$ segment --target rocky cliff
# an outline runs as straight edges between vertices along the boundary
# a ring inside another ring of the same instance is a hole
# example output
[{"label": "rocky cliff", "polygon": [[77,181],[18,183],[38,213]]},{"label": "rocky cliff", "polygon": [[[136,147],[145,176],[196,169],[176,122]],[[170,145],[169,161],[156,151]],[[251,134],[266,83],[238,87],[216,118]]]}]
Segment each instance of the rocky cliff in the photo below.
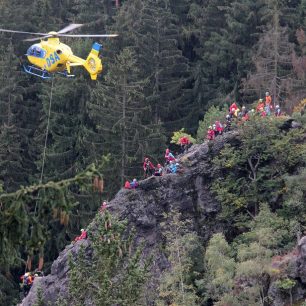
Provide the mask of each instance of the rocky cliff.
[{"label": "rocky cliff", "polygon": [[[181,168],[180,174],[168,174],[161,177],[151,177],[141,181],[138,189],[132,190],[121,189],[110,203],[110,210],[112,214],[116,214],[119,218],[128,220],[128,224],[136,228],[136,242],[145,241],[144,256],[153,255],[154,259],[152,269],[152,277],[157,277],[168,265],[167,259],[159,247],[162,242],[162,231],[161,224],[165,219],[164,214],[175,208],[181,212],[183,217],[191,220],[191,230],[196,231],[205,244],[213,233],[223,231],[224,224],[216,222],[216,216],[222,208],[210,192],[210,187],[212,172],[211,158],[218,153],[225,143],[239,143],[237,132],[229,132],[222,136],[217,137],[215,141],[192,146],[187,153],[178,157]],[[91,241],[87,239],[67,246],[60,254],[58,258],[53,264],[49,275],[41,278],[36,278],[33,286],[28,296],[22,302],[21,306],[32,306],[37,299],[37,289],[41,288],[43,299],[53,306],[59,296],[66,297],[68,292],[68,254],[71,253],[75,258],[82,244],[85,248],[85,254],[90,258],[91,250]],[[299,251],[288,257],[279,259],[276,264],[276,269],[282,270],[284,265],[291,268],[290,278],[296,279],[296,284],[291,293],[293,300],[301,300],[305,291],[306,283],[306,238],[302,238],[299,247]],[[275,306],[283,306],[290,302],[290,296],[279,289],[272,280],[269,292]]]},{"label": "rocky cliff", "polygon": [[[110,203],[110,210],[113,214],[117,214],[120,218],[128,220],[129,224],[136,228],[136,241],[145,240],[145,256],[149,254],[154,255],[153,274],[157,275],[161,271],[167,267],[167,261],[163,253],[159,251],[158,246],[162,239],[160,223],[164,220],[164,214],[175,207],[187,218],[192,220],[193,228],[206,242],[213,232],[222,230],[222,224],[216,224],[214,216],[220,211],[220,206],[208,189],[212,172],[210,160],[213,154],[219,151],[227,141],[235,141],[237,133],[231,132],[210,143],[206,142],[202,144],[192,146],[186,154],[178,157],[181,168],[181,172],[177,174],[168,174],[161,177],[151,177],[141,181],[138,189],[132,190],[121,189]],[[82,240],[73,245],[68,245],[60,254],[58,258],[53,264],[49,275],[35,280],[34,284],[30,292],[20,305],[25,306],[33,305],[37,297],[37,288],[41,287],[44,299],[53,305],[58,297],[67,295],[67,274],[68,268],[67,261],[69,252],[74,256],[78,253],[81,245],[85,245],[85,253],[90,254],[90,240]]]}]

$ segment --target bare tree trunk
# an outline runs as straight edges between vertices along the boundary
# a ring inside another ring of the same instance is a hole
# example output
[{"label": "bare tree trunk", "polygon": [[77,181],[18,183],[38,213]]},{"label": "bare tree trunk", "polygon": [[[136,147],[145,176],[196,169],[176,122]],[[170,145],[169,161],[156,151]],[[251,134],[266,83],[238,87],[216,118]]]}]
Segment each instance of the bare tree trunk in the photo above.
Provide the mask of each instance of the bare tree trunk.
[{"label": "bare tree trunk", "polygon": [[[158,61],[158,64],[156,68],[155,79],[155,93],[159,95],[159,82],[160,68],[160,64]],[[157,53],[159,59],[160,57],[160,33],[159,20],[157,20],[158,27],[157,28]],[[156,101],[155,106],[155,111],[154,118],[155,124],[158,124],[159,120],[159,105],[158,101]]]},{"label": "bare tree trunk", "polygon": [[273,100],[274,109],[276,104],[276,98],[278,101],[279,97],[279,92],[277,92],[278,80],[278,62],[279,44],[279,40],[278,42],[279,34],[279,13],[276,7],[275,10],[274,17],[273,15],[274,33],[273,41],[274,53],[274,71],[273,86],[272,90]]},{"label": "bare tree trunk", "polygon": [[121,165],[121,185],[123,185],[125,179],[125,175],[126,157],[126,106],[127,100],[126,91],[127,79],[126,75],[124,75],[123,82],[123,94],[122,113],[122,146]]}]

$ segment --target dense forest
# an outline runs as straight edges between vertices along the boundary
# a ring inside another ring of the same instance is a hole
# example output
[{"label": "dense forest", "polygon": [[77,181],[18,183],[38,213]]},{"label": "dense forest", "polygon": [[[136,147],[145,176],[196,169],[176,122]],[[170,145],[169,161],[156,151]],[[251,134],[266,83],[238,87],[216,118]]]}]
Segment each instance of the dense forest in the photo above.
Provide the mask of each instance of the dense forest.
[{"label": "dense forest", "polygon": [[[251,108],[269,90],[274,105],[279,104],[283,111],[290,115],[301,106],[306,95],[306,0],[127,0],[123,1],[101,0],[23,0],[1,0],[0,5],[0,28],[33,32],[57,31],[70,23],[84,23],[75,33],[119,33],[118,37],[101,40],[104,71],[97,81],[92,81],[82,68],[73,68],[74,78],[55,77],[51,80],[42,80],[23,72],[24,55],[30,43],[23,40],[28,36],[9,33],[0,34],[0,244],[0,305],[14,305],[18,299],[18,276],[24,272],[26,266],[42,266],[47,274],[52,262],[62,250],[94,216],[103,199],[111,199],[127,179],[143,177],[142,162],[146,155],[155,163],[163,161],[163,153],[170,143],[172,134],[182,128],[201,142],[205,139],[207,126],[204,115],[222,113],[233,101]],[[217,282],[229,282],[248,258],[246,248],[255,238],[254,233],[267,228],[262,225],[269,218],[276,218],[270,231],[281,228],[285,221],[288,231],[270,245],[263,243],[258,251],[268,261],[271,249],[287,249],[291,238],[304,228],[305,180],[305,145],[301,145],[302,133],[277,134],[277,123],[266,122],[267,128],[262,131],[262,124],[255,121],[253,131],[245,135],[243,154],[228,146],[214,162],[216,166],[216,178],[211,187],[217,198],[225,207],[222,220],[235,218],[232,235],[238,235],[244,230],[250,233],[230,246],[222,235],[213,236],[206,251],[209,271],[204,282],[211,282],[212,286],[208,288],[198,281],[197,295],[190,297],[189,305],[195,305],[201,295],[207,295],[202,301],[228,299],[230,285],[220,289]],[[249,175],[243,166],[249,155],[257,149],[259,142],[263,161],[275,159],[276,163],[264,166],[253,178],[250,189]],[[79,56],[86,58],[93,43],[92,39],[66,38],[64,42]],[[214,262],[214,252],[217,247],[223,248],[225,270],[230,272],[219,275]],[[105,188],[92,186],[92,177],[98,178]],[[252,223],[245,225],[247,213],[256,216]],[[292,198],[282,194],[283,187],[292,191]],[[238,263],[230,259],[236,251],[240,254]],[[255,303],[259,295],[253,294]]]}]

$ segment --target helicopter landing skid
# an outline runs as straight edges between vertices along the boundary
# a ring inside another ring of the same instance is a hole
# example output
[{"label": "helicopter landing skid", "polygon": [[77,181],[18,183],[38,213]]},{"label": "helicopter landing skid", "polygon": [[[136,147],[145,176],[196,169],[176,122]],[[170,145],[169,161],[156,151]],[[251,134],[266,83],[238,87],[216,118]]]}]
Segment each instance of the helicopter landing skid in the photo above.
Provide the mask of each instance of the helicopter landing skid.
[{"label": "helicopter landing skid", "polygon": [[75,75],[69,74],[67,70],[63,71],[65,72],[57,72],[57,73],[66,77],[69,78],[75,77]]},{"label": "helicopter landing skid", "polygon": [[45,70],[43,70],[34,66],[28,66],[24,65],[23,67],[25,72],[29,73],[29,74],[37,76],[43,79],[48,79],[52,78],[52,75],[48,72]]}]

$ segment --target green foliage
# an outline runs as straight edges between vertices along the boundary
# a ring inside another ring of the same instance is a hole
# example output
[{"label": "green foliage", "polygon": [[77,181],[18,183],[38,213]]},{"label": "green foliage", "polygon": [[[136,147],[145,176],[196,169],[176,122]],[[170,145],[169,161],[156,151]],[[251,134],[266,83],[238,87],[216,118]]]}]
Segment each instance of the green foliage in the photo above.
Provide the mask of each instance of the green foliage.
[{"label": "green foliage", "polygon": [[290,290],[296,285],[296,281],[295,280],[288,278],[284,278],[286,279],[277,280],[275,283],[276,286],[281,289],[287,291],[285,290]]},{"label": "green foliage", "polygon": [[97,130],[101,133],[103,144],[108,145],[101,148],[103,153],[111,153],[113,156],[110,175],[120,177],[120,181],[121,187],[127,178],[139,175],[139,168],[132,166],[136,160],[142,160],[147,148],[147,138],[149,133],[150,127],[143,119],[144,113],[149,110],[144,99],[144,87],[146,82],[139,77],[139,69],[135,53],[129,48],[125,48],[116,57],[114,63],[112,63],[109,71],[105,78],[105,82],[98,84],[93,93],[90,105],[90,116],[97,126]]},{"label": "green foliage", "polygon": [[178,131],[174,132],[172,137],[171,139],[171,143],[178,144],[179,144],[180,137],[181,138],[185,136],[189,139],[190,143],[195,143],[196,141],[192,136],[185,132],[184,128],[183,128]]},{"label": "green foliage", "polygon": [[225,239],[224,235],[220,233],[213,235],[208,244],[205,255],[206,267],[207,272],[206,277],[202,282],[198,282],[198,286],[204,286],[206,292],[208,296],[212,298],[217,300],[225,294],[231,292],[234,285],[234,278],[236,266],[235,260],[234,260],[231,248]]},{"label": "green foliage", "polygon": [[[203,279],[197,282],[198,286],[204,293],[208,297],[218,301],[215,305],[223,305],[227,303],[229,305],[256,305],[264,303],[268,298],[265,294],[265,289],[269,282],[269,275],[272,275],[271,264],[272,257],[279,252],[279,250],[286,246],[294,239],[292,229],[294,222],[290,223],[271,211],[267,205],[261,205],[258,215],[248,223],[248,230],[238,236],[230,245],[225,239],[224,235],[220,233],[213,235],[208,244],[205,255],[206,268],[206,272]],[[283,286],[289,290],[295,285],[291,282],[283,282]]]},{"label": "green foliage", "polygon": [[36,291],[36,295],[35,304],[34,302],[33,306],[45,306],[44,300],[43,297],[43,293],[42,288],[38,286]]},{"label": "green foliage", "polygon": [[194,258],[191,256],[196,249],[199,248],[199,243],[197,235],[187,230],[187,221],[181,220],[181,216],[177,211],[172,211],[167,217],[167,221],[162,225],[164,230],[162,230],[167,241],[165,250],[168,255],[168,259],[171,265],[171,268],[163,273],[161,277],[159,289],[159,298],[156,305],[162,306],[171,304],[174,305],[190,306],[197,305],[197,298],[194,287],[191,281],[191,277],[192,275]]},{"label": "green foliage", "polygon": [[233,210],[245,209],[256,215],[258,210],[259,203],[268,202],[284,193],[285,181],[285,176],[304,164],[305,146],[302,141],[302,131],[293,130],[286,133],[282,133],[278,126],[283,123],[273,118],[265,119],[254,117],[241,127],[239,139],[240,144],[235,146],[231,145],[226,145],[221,151],[212,161],[216,167],[215,177],[212,188],[218,198],[224,206],[225,210]]},{"label": "green foliage", "polygon": [[2,208],[0,212],[1,227],[0,242],[0,262],[3,269],[18,265],[21,260],[21,252],[33,255],[36,250],[43,254],[44,245],[50,237],[48,231],[51,229],[50,220],[54,220],[64,225],[68,225],[69,217],[76,204],[70,192],[70,188],[79,189],[91,187],[92,183],[92,176],[97,175],[102,176],[100,171],[103,167],[103,163],[107,162],[106,158],[99,169],[92,164],[84,171],[72,178],[55,182],[51,181],[45,184],[39,184],[22,188],[12,193],[1,193],[0,198],[2,204]]},{"label": "green foliage", "polygon": [[92,248],[92,254],[89,258],[85,249],[82,245],[76,259],[70,256],[69,265],[70,265],[69,276],[69,304],[77,305],[84,305],[85,301],[91,300],[95,305],[113,305],[114,300],[122,306],[135,305],[141,305],[139,301],[142,289],[148,276],[149,260],[142,261],[142,247],[133,247],[133,234],[127,235],[125,223],[114,218],[107,211],[97,215],[94,221],[88,229],[88,233]]},{"label": "green foliage", "polygon": [[[196,134],[198,121],[212,105],[219,106],[236,100],[240,103],[251,103],[269,88],[275,102],[282,102],[291,108],[291,103],[300,99],[305,86],[305,72],[297,73],[297,66],[301,71],[300,58],[305,50],[297,44],[300,38],[295,36],[296,29],[305,26],[306,6],[304,1],[288,1],[212,0],[207,2],[186,0],[140,0],[120,1],[120,8],[115,8],[114,1],[64,0],[60,1],[36,0],[0,0],[1,28],[39,32],[58,30],[69,22],[84,23],[84,33],[118,32],[120,37],[112,40],[105,40],[103,54],[104,71],[98,82],[91,82],[83,70],[76,68],[76,79],[55,79],[43,180],[44,184],[25,192],[27,186],[34,186],[40,179],[51,83],[21,73],[22,57],[29,45],[18,34],[0,34],[0,179],[3,183],[3,192],[12,194],[12,198],[2,198],[0,222],[0,261],[6,273],[8,268],[22,264],[20,250],[35,254],[44,252],[48,266],[67,242],[94,214],[103,195],[110,199],[121,185],[122,179],[139,176],[142,170],[139,164],[145,154],[158,161],[173,131],[183,127],[190,133]],[[247,124],[242,132],[241,149],[233,145],[225,147],[213,161],[215,169],[212,189],[224,208],[218,217],[231,229],[242,231],[250,228],[245,224],[259,212],[260,203],[268,203],[287,223],[285,229],[292,231],[280,244],[289,247],[288,237],[305,228],[305,147],[302,143],[302,129],[281,133],[266,120]],[[92,194],[75,182],[65,187],[48,184],[75,177],[93,162],[98,163],[101,156],[111,152],[110,163],[103,171],[108,194]],[[216,120],[224,120],[227,109],[215,108],[208,111],[198,130],[197,141],[201,142],[205,138],[207,127]],[[67,39],[62,41],[68,44],[77,55],[86,56],[93,40]],[[124,94],[129,98],[124,121],[122,103]],[[305,115],[294,114],[294,118],[306,125]],[[125,75],[128,79],[128,86],[121,86]],[[294,48],[297,57],[290,56]],[[291,66],[293,57],[298,62]],[[232,304],[239,305],[237,298]],[[69,220],[68,226],[63,226]]]}]

